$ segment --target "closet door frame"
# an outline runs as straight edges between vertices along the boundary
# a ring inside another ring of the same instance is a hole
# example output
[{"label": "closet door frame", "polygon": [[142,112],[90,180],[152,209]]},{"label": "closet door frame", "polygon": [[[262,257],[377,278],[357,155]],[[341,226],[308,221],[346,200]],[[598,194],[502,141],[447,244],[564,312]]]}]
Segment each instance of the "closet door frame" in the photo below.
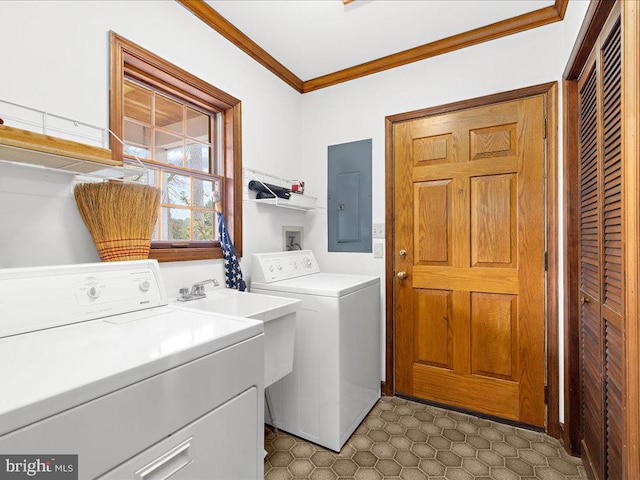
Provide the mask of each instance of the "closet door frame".
[{"label": "closet door frame", "polygon": [[580,420],[581,410],[580,387],[580,326],[578,198],[579,190],[578,79],[614,6],[621,4],[622,45],[623,53],[622,76],[622,106],[623,178],[624,200],[623,208],[624,222],[623,237],[625,245],[624,260],[625,275],[624,296],[625,359],[626,373],[625,398],[625,447],[623,460],[626,478],[640,478],[640,331],[639,327],[640,309],[639,297],[640,281],[638,266],[640,259],[640,135],[640,90],[637,80],[640,76],[640,63],[638,59],[640,44],[640,5],[636,2],[604,0],[592,0],[563,75],[563,140],[564,260],[564,338],[565,410],[563,432],[565,448],[571,453],[580,455]]}]

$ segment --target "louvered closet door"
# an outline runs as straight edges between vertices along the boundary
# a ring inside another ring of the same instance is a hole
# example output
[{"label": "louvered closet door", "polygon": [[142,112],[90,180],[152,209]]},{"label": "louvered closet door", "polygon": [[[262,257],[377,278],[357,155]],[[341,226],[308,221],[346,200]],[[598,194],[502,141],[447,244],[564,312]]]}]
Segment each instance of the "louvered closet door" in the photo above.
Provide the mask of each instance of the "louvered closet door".
[{"label": "louvered closet door", "polygon": [[602,392],[602,331],[600,319],[600,280],[601,276],[600,259],[601,244],[600,240],[599,191],[600,179],[598,161],[598,103],[596,66],[592,65],[580,88],[580,245],[581,346],[582,386],[582,452],[588,463],[592,465],[594,470],[601,471],[602,459],[601,451],[603,443],[602,419],[604,414]]},{"label": "louvered closet door", "polygon": [[621,51],[620,22],[615,17],[609,21],[579,82],[580,132],[580,291],[581,297],[582,447],[585,464],[592,478],[618,480],[623,478],[622,468],[624,371],[623,366],[623,339],[622,200],[621,142]]},{"label": "louvered closet door", "polygon": [[603,268],[602,317],[604,336],[604,355],[605,447],[606,479],[622,479],[622,453],[624,434],[623,388],[624,384],[623,327],[623,293],[622,244],[622,167],[621,102],[621,27],[618,19],[602,48],[602,153],[603,157],[602,162],[602,202]]}]

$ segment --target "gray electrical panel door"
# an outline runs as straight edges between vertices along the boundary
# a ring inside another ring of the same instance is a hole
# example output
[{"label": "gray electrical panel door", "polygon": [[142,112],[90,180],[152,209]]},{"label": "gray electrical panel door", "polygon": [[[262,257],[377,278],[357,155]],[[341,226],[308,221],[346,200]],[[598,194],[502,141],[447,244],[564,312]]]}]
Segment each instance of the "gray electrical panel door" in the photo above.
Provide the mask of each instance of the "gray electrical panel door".
[{"label": "gray electrical panel door", "polygon": [[372,139],[328,146],[328,251],[333,252],[372,252]]}]

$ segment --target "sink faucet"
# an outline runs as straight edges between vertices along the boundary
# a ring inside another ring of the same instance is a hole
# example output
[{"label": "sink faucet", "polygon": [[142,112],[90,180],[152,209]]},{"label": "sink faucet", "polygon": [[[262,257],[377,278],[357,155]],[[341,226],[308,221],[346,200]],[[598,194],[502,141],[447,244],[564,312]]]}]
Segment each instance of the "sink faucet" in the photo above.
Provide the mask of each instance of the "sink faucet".
[{"label": "sink faucet", "polygon": [[179,295],[177,300],[182,302],[205,298],[206,294],[204,290],[204,285],[211,283],[215,286],[219,286],[219,282],[215,279],[208,279],[196,283],[192,286],[190,291],[185,287],[179,289]]}]

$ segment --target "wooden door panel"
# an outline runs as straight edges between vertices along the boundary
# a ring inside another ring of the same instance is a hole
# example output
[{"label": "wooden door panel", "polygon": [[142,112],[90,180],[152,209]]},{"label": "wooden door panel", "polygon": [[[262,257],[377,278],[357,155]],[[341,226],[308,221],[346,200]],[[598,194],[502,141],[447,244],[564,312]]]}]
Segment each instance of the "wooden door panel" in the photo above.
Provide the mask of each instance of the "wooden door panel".
[{"label": "wooden door panel", "polygon": [[606,470],[608,479],[614,479],[623,478],[623,449],[625,432],[624,427],[624,382],[625,375],[623,363],[624,353],[623,349],[624,341],[622,328],[606,320],[605,325],[605,406],[606,416],[605,420],[606,442]]},{"label": "wooden door panel", "polygon": [[410,125],[412,138],[418,138],[449,134],[453,134],[458,142],[457,148],[458,152],[469,152],[468,144],[469,132],[474,130],[512,124],[517,122],[520,109],[520,105],[517,101],[496,104],[483,107],[469,109],[411,121]]},{"label": "wooden door panel", "polygon": [[500,293],[519,294],[518,273],[513,269],[486,268],[476,267],[472,269],[451,267],[446,269],[435,267],[418,265],[413,268],[413,282],[422,288],[445,289],[452,290],[473,291],[481,283],[483,292],[492,293]]},{"label": "wooden door panel", "polygon": [[430,166],[419,166],[413,169],[412,176],[414,181],[426,181],[455,177],[491,175],[504,174],[512,173],[518,171],[518,157],[507,157],[477,160],[472,163],[470,162],[446,164],[442,164]]},{"label": "wooden door panel", "polygon": [[414,259],[415,264],[432,265],[451,265],[451,255],[452,249],[451,238],[453,214],[452,210],[452,181],[449,179],[437,181],[414,183],[414,222]]},{"label": "wooden door panel", "polygon": [[424,165],[432,165],[455,162],[455,150],[453,147],[453,134],[449,134],[439,135],[422,138],[417,138],[413,140],[413,150],[414,164],[416,167]]},{"label": "wooden door panel", "polygon": [[589,296],[592,300],[600,301],[600,283],[599,202],[598,145],[597,138],[598,134],[597,117],[597,97],[596,93],[597,83],[595,65],[584,79],[580,94],[580,186],[580,225],[579,229],[580,251],[580,287],[582,294]]},{"label": "wooden door panel", "polygon": [[516,267],[516,244],[517,236],[516,213],[517,205],[516,196],[517,176],[513,174],[476,177],[471,179],[471,267]]},{"label": "wooden door panel", "polygon": [[396,279],[394,294],[396,326],[396,391],[539,426],[544,426],[544,160],[543,97],[535,97],[414,120],[394,126],[395,184],[395,244],[409,253],[403,257],[395,257],[395,272],[407,271],[407,279]]},{"label": "wooden door panel", "polygon": [[417,319],[415,336],[416,348],[415,358],[417,363],[447,369],[453,369],[453,333],[450,327],[452,316],[452,291],[443,290],[414,289],[414,311]]},{"label": "wooden door panel", "polygon": [[477,160],[487,158],[493,158],[517,155],[516,146],[517,148],[517,124],[514,123],[506,125],[500,125],[479,129],[470,130],[470,160]]},{"label": "wooden door panel", "polygon": [[492,294],[481,292],[471,292],[471,342],[472,374],[514,381],[518,381],[517,347],[518,343],[517,312],[517,295]]},{"label": "wooden door panel", "polygon": [[429,399],[435,402],[467,409],[470,405],[474,405],[474,410],[498,417],[517,421],[520,417],[519,394],[517,383],[503,380],[483,377],[469,376],[462,377],[454,372],[449,372],[439,368],[425,367],[419,368],[415,366],[413,372],[415,388],[413,392],[415,396]]},{"label": "wooden door panel", "polygon": [[595,472],[600,472],[602,467],[602,420],[604,416],[602,397],[602,363],[603,353],[601,348],[602,342],[602,335],[599,317],[599,305],[594,302],[588,301],[582,304],[582,330],[581,334],[582,352],[581,362],[582,366],[582,409],[583,449]]}]

